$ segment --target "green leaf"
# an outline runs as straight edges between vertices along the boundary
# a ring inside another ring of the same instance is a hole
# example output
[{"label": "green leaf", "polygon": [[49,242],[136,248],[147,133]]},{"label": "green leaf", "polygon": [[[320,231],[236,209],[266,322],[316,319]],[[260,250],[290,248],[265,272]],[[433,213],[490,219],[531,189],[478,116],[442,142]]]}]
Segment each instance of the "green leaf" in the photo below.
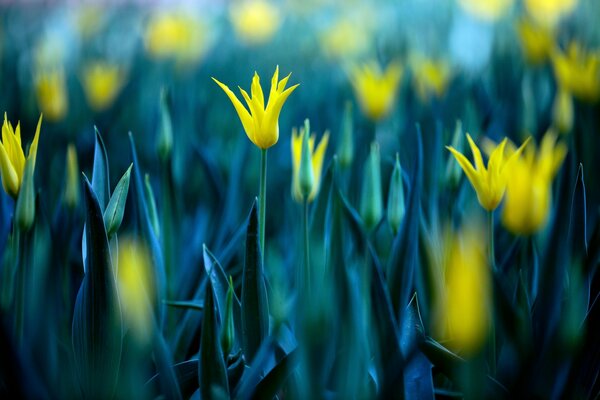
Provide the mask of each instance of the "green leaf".
[{"label": "green leaf", "polygon": [[166,300],[162,302],[168,306],[176,308],[189,309],[189,310],[200,311],[204,310],[204,304],[203,302],[195,301],[168,301]]},{"label": "green leaf", "polygon": [[274,399],[281,388],[296,367],[299,361],[298,349],[297,348],[285,355],[266,375],[256,386],[252,398],[259,399]]},{"label": "green leaf", "polygon": [[77,375],[85,397],[112,398],[117,384],[121,354],[123,326],[116,282],[111,263],[111,257],[100,204],[88,180],[84,178],[85,195],[87,214],[85,234],[87,250],[87,270],[77,296],[73,318],[72,331],[72,342]]},{"label": "green leaf", "polygon": [[198,375],[201,397],[204,399],[211,399],[215,390],[229,394],[229,389],[227,371],[224,361],[220,343],[220,339],[218,321],[213,288],[210,280],[206,287],[205,299],[204,302],[205,308],[202,326],[202,332],[200,346],[200,362],[198,371]]},{"label": "green leaf", "polygon": [[111,197],[104,213],[104,222],[106,227],[108,238],[112,237],[118,230],[122,222],[123,218],[126,201],[129,188],[130,176],[133,163],[131,164],[118,183]]},{"label": "green leaf", "polygon": [[583,166],[580,162],[578,169],[577,176],[573,193],[570,212],[569,235],[574,253],[578,255],[579,257],[587,255],[586,220],[586,195],[583,171]]},{"label": "green leaf", "polygon": [[36,208],[35,203],[34,169],[34,163],[29,158],[25,164],[24,174],[16,204],[15,213],[15,217],[17,225],[22,231],[27,231],[32,227],[35,217]]},{"label": "green leaf", "polygon": [[106,149],[101,135],[98,129],[94,125],[95,135],[95,142],[94,159],[92,177],[92,188],[97,197],[101,209],[104,210],[108,201],[110,194],[110,189],[109,166]]},{"label": "green leaf", "polygon": [[[181,396],[186,399],[191,397],[195,391],[199,388],[198,383],[198,373],[199,363],[197,359],[193,359],[173,365],[172,369],[181,391]],[[159,385],[158,383],[161,378],[160,374],[155,374],[146,384],[146,386],[150,387],[152,393],[159,393]]]},{"label": "green leaf", "polygon": [[248,362],[251,362],[264,339],[269,334],[268,306],[266,289],[263,270],[263,259],[260,251],[259,240],[257,202],[255,198],[250,214],[247,227],[245,259],[243,273],[241,311],[242,335],[242,348]]}]

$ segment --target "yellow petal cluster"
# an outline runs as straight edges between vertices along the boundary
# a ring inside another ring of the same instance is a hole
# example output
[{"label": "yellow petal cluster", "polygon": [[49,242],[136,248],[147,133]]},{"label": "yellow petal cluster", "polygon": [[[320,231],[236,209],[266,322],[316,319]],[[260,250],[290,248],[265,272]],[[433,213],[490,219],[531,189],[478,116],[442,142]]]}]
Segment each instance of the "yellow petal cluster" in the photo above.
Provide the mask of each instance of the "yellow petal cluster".
[{"label": "yellow petal cluster", "polygon": [[571,93],[577,98],[582,101],[595,102],[600,98],[600,51],[592,52],[585,52],[577,42],[571,42],[568,47],[566,53],[557,50],[552,53],[552,60],[555,76],[559,87]]},{"label": "yellow petal cluster", "polygon": [[41,68],[36,74],[34,80],[36,98],[41,112],[51,121],[59,121],[63,119],[67,113],[68,109],[68,96],[65,75],[62,68]]},{"label": "yellow petal cluster", "polygon": [[254,45],[265,43],[271,40],[281,24],[281,12],[275,5],[267,1],[261,0],[252,0],[246,1],[234,2],[230,9],[230,19],[237,37],[243,43]]},{"label": "yellow petal cluster", "polygon": [[552,29],[534,22],[531,18],[523,18],[517,22],[516,27],[522,49],[525,59],[528,63],[536,65],[544,62],[550,57],[554,44],[554,33]]},{"label": "yellow petal cluster", "polygon": [[135,338],[142,344],[148,342],[152,333],[152,310],[150,305],[154,295],[152,280],[152,267],[150,254],[142,242],[132,238],[124,238],[119,241],[118,258],[118,272],[117,277],[119,292],[119,297],[123,311],[123,315]]},{"label": "yellow petal cluster", "polygon": [[550,26],[558,23],[561,18],[571,13],[575,8],[577,6],[578,0],[524,0],[525,9],[530,16],[535,19],[538,23]]},{"label": "yellow petal cluster", "polygon": [[507,142],[507,138],[494,148],[490,155],[487,166],[484,165],[483,159],[480,150],[474,142],[469,134],[466,135],[475,161],[474,167],[465,156],[451,146],[445,146],[454,156],[466,175],[477,194],[478,200],[481,206],[485,209],[491,211],[497,208],[503,198],[509,178],[513,178],[510,174],[510,168],[508,168],[520,155],[529,138],[515,151],[508,157],[504,157],[504,150]]},{"label": "yellow petal cluster", "polygon": [[[313,201],[319,191],[323,164],[326,151],[329,139],[329,132],[326,131],[320,141],[315,150],[315,134],[310,135],[309,144],[310,156],[314,181],[311,192],[308,197],[309,202]],[[303,128],[298,131],[295,127],[292,131],[291,146],[293,174],[292,187],[292,196],[294,200],[301,203],[303,200],[302,192],[300,187],[299,176],[302,150],[303,132]]]},{"label": "yellow petal cluster", "polygon": [[87,101],[91,108],[96,111],[103,111],[112,105],[124,83],[124,73],[122,69],[119,65],[103,61],[94,61],[85,65],[82,72],[82,82]]},{"label": "yellow petal cluster", "polygon": [[[17,124],[16,129],[13,129],[12,123],[8,122],[6,112],[2,129],[2,140],[0,143],[0,168],[2,183],[4,190],[15,199],[17,198],[23,178],[26,160],[22,146],[20,128],[20,123]],[[42,120],[42,116],[40,116],[37,126],[34,138],[29,150],[28,157],[31,161],[34,169],[37,155],[39,136]]]},{"label": "yellow petal cluster", "polygon": [[242,95],[248,106],[250,111],[248,111],[232,91],[227,86],[216,79],[212,78],[222,89],[227,95],[233,104],[240,119],[247,136],[256,146],[262,149],[267,149],[277,143],[279,136],[279,127],[278,120],[283,105],[289,96],[300,84],[294,85],[286,89],[286,85],[291,75],[291,73],[279,81],[279,67],[277,66],[271,81],[271,87],[267,105],[265,108],[263,91],[260,82],[260,78],[256,71],[253,77],[251,87],[251,98],[245,90],[239,88]]},{"label": "yellow petal cluster", "polygon": [[354,21],[348,18],[340,18],[331,25],[326,28],[319,36],[320,45],[325,55],[329,58],[335,60],[349,60],[364,54],[369,47],[370,41],[370,34],[363,21]]},{"label": "yellow petal cluster", "polygon": [[352,85],[362,111],[369,118],[374,121],[380,120],[387,116],[390,112],[395,103],[397,91],[403,72],[402,66],[397,62],[390,63],[384,72],[376,62],[370,62],[360,67],[356,67],[351,70],[350,76]]},{"label": "yellow petal cluster", "polygon": [[[543,138],[537,152],[534,144],[526,147],[523,156],[515,159],[509,167],[510,173],[502,215],[502,223],[510,231],[515,234],[530,235],[543,228],[547,220],[551,206],[552,182],[566,155],[567,151],[566,145],[562,143],[557,143],[557,136],[552,132],[547,132]],[[508,146],[508,155],[515,151],[515,147],[511,142]]]},{"label": "yellow petal cluster", "polygon": [[412,72],[415,88],[420,99],[424,102],[428,101],[432,97],[440,98],[444,95],[450,81],[451,75],[450,65],[445,60],[436,60],[420,57],[415,57],[412,62]]},{"label": "yellow petal cluster", "polygon": [[207,50],[207,28],[201,20],[181,11],[174,11],[170,12],[162,12],[155,15],[151,18],[146,28],[144,38],[145,47],[148,53],[152,58],[160,60],[172,60],[179,64],[187,65],[197,63]]},{"label": "yellow petal cluster", "polygon": [[445,301],[440,302],[442,310],[439,314],[447,317],[447,330],[446,335],[449,339],[448,344],[462,355],[472,355],[481,349],[486,340],[491,320],[491,288],[490,269],[486,263],[485,250],[485,235],[482,230],[474,226],[469,226],[454,234],[449,236],[449,243],[446,243],[445,268]]},{"label": "yellow petal cluster", "polygon": [[496,21],[507,13],[512,5],[514,0],[459,0],[459,5],[468,13],[479,19],[486,21]]}]

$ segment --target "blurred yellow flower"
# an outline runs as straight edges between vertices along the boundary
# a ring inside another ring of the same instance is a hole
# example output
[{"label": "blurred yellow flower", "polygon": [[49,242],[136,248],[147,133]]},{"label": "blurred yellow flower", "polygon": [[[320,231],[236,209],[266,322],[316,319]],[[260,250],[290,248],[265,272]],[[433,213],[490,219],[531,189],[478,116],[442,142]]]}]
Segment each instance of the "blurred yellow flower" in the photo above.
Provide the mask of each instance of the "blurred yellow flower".
[{"label": "blurred yellow flower", "polygon": [[[441,310],[438,314],[447,318],[446,332],[439,332],[449,338],[449,346],[464,356],[472,355],[481,349],[486,340],[491,322],[491,287],[490,270],[486,262],[484,241],[486,236],[483,230],[475,226],[469,226],[450,236],[445,247],[445,295],[439,303]],[[437,326],[443,327],[443,323]]]},{"label": "blurred yellow flower", "polygon": [[279,82],[279,67],[277,66],[271,81],[271,87],[268,102],[265,109],[263,92],[260,82],[259,75],[255,72],[251,86],[251,98],[246,91],[240,88],[241,93],[251,111],[248,111],[231,90],[225,85],[216,79],[212,78],[223,90],[227,95],[233,104],[242,123],[244,129],[249,139],[258,147],[262,149],[267,149],[277,143],[279,136],[279,129],[278,120],[283,105],[289,96],[300,84],[297,84],[285,89],[285,87],[291,75],[291,73]]},{"label": "blurred yellow flower", "polygon": [[[326,131],[320,141],[315,151],[315,134],[310,135],[309,143],[310,157],[312,166],[313,178],[313,182],[312,189],[307,199],[310,203],[314,199],[319,191],[324,158],[329,140],[329,132]],[[301,128],[299,133],[297,128],[293,128],[292,132],[291,143],[293,173],[292,194],[293,199],[298,202],[303,202],[303,198],[299,178],[302,147],[304,134],[303,129],[305,128]]]},{"label": "blurred yellow flower", "polygon": [[[2,140],[0,143],[0,168],[2,183],[5,192],[12,196],[13,198],[17,198],[22,183],[26,160],[22,146],[20,130],[20,123],[17,124],[16,129],[13,129],[12,123],[8,122],[6,112],[2,129]],[[33,169],[35,169],[39,136],[42,120],[42,116],[40,116],[37,126],[33,141],[30,147],[27,159],[33,163]]]},{"label": "blurred yellow flower", "polygon": [[196,63],[205,53],[207,49],[207,28],[201,20],[183,12],[163,12],[155,15],[151,18],[146,28],[144,37],[145,47],[150,56],[159,60],[172,60],[179,64],[187,65]]},{"label": "blurred yellow flower", "polygon": [[567,15],[573,11],[577,5],[578,1],[576,0],[524,0],[525,8],[529,15],[539,23],[549,26],[554,25],[560,20],[560,18]]},{"label": "blurred yellow flower", "polygon": [[488,211],[492,211],[497,208],[504,195],[509,178],[513,178],[510,173],[510,165],[519,157],[530,138],[525,141],[518,150],[514,151],[509,157],[504,157],[504,151],[507,141],[507,137],[498,145],[492,151],[488,161],[487,168],[484,164],[480,150],[474,142],[469,134],[466,135],[475,161],[475,167],[470,163],[466,157],[451,146],[445,146],[454,156],[466,175],[477,194],[478,200],[481,206]]},{"label": "blurred yellow flower", "polygon": [[369,31],[360,22],[351,20],[346,18],[340,18],[331,25],[328,26],[319,36],[320,45],[325,55],[331,59],[338,60],[342,60],[351,59],[359,56],[364,53],[369,47]]},{"label": "blurred yellow flower", "polygon": [[152,335],[153,316],[151,302],[154,295],[152,277],[152,267],[150,254],[145,246],[137,240],[132,238],[119,239],[118,260],[118,272],[117,277],[119,292],[119,297],[121,304],[124,318],[135,337],[141,343],[147,343]]},{"label": "blurred yellow flower", "polygon": [[506,14],[512,5],[514,0],[458,0],[459,5],[468,13],[484,21],[495,21],[497,20]]},{"label": "blurred yellow flower", "polygon": [[41,68],[35,75],[34,82],[37,101],[41,112],[51,121],[59,121],[64,118],[68,110],[68,95],[64,72],[62,68]]},{"label": "blurred yellow flower", "polygon": [[[515,159],[509,167],[510,180],[508,182],[502,217],[502,223],[510,231],[515,234],[531,235],[543,228],[547,220],[551,204],[552,182],[567,153],[567,147],[562,143],[557,143],[557,136],[552,132],[547,132],[543,138],[537,152],[534,144],[526,147],[523,156]],[[507,156],[515,151],[515,146],[509,142]]]},{"label": "blurred yellow flower", "polygon": [[600,51],[586,53],[577,42],[571,42],[568,47],[566,54],[556,49],[552,55],[552,60],[554,69],[554,73],[559,87],[571,93],[577,98],[584,101],[593,102],[597,101],[600,97]]},{"label": "blurred yellow flower", "polygon": [[81,77],[84,91],[88,103],[93,110],[98,111],[103,111],[112,105],[124,83],[125,75],[121,67],[118,65],[102,61],[89,62],[84,66]]},{"label": "blurred yellow flower", "polygon": [[397,91],[403,72],[401,65],[397,62],[390,63],[384,72],[376,62],[371,62],[359,67],[354,67],[351,71],[350,76],[352,85],[362,111],[369,118],[374,121],[380,120],[387,116],[390,112],[395,103]]},{"label": "blurred yellow flower", "polygon": [[428,101],[432,97],[441,98],[445,93],[451,78],[451,71],[450,66],[445,60],[433,60],[417,56],[412,59],[411,66],[415,88],[420,99],[424,102]]},{"label": "blurred yellow flower", "polygon": [[517,22],[516,26],[524,56],[527,62],[534,64],[539,64],[545,62],[550,56],[554,43],[554,32],[549,28],[538,24],[529,18],[523,18]]},{"label": "blurred yellow flower", "polygon": [[273,4],[267,1],[261,0],[244,1],[234,2],[231,6],[229,15],[233,27],[237,37],[240,41],[247,44],[255,45],[268,42],[274,35],[280,26],[282,17],[279,9]]}]

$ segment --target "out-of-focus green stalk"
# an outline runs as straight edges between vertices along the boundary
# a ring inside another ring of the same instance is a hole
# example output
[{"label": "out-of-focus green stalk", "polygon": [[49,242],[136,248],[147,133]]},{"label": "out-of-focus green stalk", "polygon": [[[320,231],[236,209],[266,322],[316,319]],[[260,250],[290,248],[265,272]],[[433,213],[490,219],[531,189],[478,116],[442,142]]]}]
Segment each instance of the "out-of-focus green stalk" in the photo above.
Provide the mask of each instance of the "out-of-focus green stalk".
[{"label": "out-of-focus green stalk", "polygon": [[494,241],[494,221],[493,210],[488,212],[488,226],[489,232],[488,230],[489,241],[488,252],[490,267],[492,271],[496,270],[495,258]]},{"label": "out-of-focus green stalk", "polygon": [[264,261],[265,257],[265,228],[266,186],[267,164],[267,149],[261,149],[260,177],[259,190],[259,224],[260,240],[261,254]]},{"label": "out-of-focus green stalk", "polygon": [[26,265],[25,258],[27,254],[27,242],[26,238],[27,234],[26,232],[22,232],[19,228],[15,226],[14,231],[14,236],[13,240],[15,259],[15,273],[17,277],[15,297],[15,313],[16,321],[15,325],[16,333],[15,335],[19,348],[22,346],[24,334],[25,308],[26,275]]},{"label": "out-of-focus green stalk", "polygon": [[306,197],[304,200],[303,224],[304,236],[304,250],[305,272],[305,282],[306,292],[310,295],[311,287],[311,274],[310,270],[311,266],[310,260],[309,223],[309,202]]}]

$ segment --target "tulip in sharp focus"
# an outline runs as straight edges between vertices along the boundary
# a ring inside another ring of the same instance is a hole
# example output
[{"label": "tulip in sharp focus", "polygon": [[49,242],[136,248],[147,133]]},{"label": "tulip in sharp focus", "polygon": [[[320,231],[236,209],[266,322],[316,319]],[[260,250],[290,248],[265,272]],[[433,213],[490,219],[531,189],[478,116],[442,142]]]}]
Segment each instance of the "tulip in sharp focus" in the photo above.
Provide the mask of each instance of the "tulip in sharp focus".
[{"label": "tulip in sharp focus", "polygon": [[122,70],[118,65],[102,61],[98,61],[87,64],[84,68],[82,74],[82,81],[83,87],[88,103],[93,110],[98,111],[106,110],[112,104],[116,98],[123,84],[124,78],[124,74]]},{"label": "tulip in sharp focus", "polygon": [[255,45],[268,42],[275,34],[280,26],[282,17],[279,9],[272,3],[262,0],[249,0],[251,1],[234,2],[230,10],[230,19],[236,34],[239,40],[248,44]]},{"label": "tulip in sharp focus", "polygon": [[[528,235],[534,233],[543,228],[547,220],[551,206],[552,182],[567,153],[567,147],[561,143],[556,143],[557,139],[555,133],[549,132],[543,137],[537,153],[534,145],[527,146],[522,157],[516,158],[509,167],[510,178],[508,182],[502,217],[502,223],[510,231],[516,234]],[[515,151],[515,145],[508,143],[508,156]]]},{"label": "tulip in sharp focus", "polygon": [[377,121],[386,117],[390,112],[395,103],[397,91],[403,72],[401,65],[396,62],[392,62],[384,72],[375,61],[360,67],[354,68],[351,72],[351,82],[360,106],[364,114],[373,121]]},{"label": "tulip in sharp focus", "polygon": [[[19,193],[24,173],[26,160],[21,142],[20,123],[17,124],[16,129],[14,129],[11,123],[7,121],[7,115],[5,114],[2,129],[2,140],[0,143],[0,167],[2,183],[4,190],[11,196],[16,199]],[[42,120],[42,116],[40,116],[33,141],[30,147],[27,159],[33,163],[32,168],[35,169],[35,161],[36,161],[39,136]]]},{"label": "tulip in sharp focus", "polygon": [[511,179],[509,166],[519,157],[529,139],[527,139],[510,157],[504,158],[504,150],[507,142],[506,138],[492,151],[488,161],[487,168],[484,164],[480,150],[474,142],[469,134],[466,135],[475,161],[475,166],[472,165],[466,157],[451,146],[445,146],[454,156],[466,175],[477,194],[478,199],[481,206],[488,211],[492,211],[497,208],[504,195],[509,178]]},{"label": "tulip in sharp focus", "polygon": [[277,66],[271,82],[271,87],[267,105],[265,108],[263,91],[260,82],[259,75],[255,72],[252,82],[251,89],[251,98],[246,91],[240,88],[241,93],[248,106],[250,111],[248,111],[231,90],[225,85],[214,78],[213,79],[223,90],[227,95],[233,104],[242,123],[244,129],[249,139],[258,147],[262,149],[267,149],[277,143],[279,136],[279,130],[278,119],[283,105],[289,96],[300,84],[297,84],[286,89],[285,87],[291,75],[291,73],[280,81],[278,80],[279,74],[279,67]]},{"label": "tulip in sharp focus", "polygon": [[555,76],[559,87],[573,94],[573,96],[583,101],[594,102],[600,99],[600,52],[585,52],[577,42],[571,42],[568,47],[566,53],[557,50],[553,53],[552,58]]},{"label": "tulip in sharp focus", "polygon": [[[312,171],[313,180],[311,189],[307,199],[310,203],[314,199],[319,191],[324,158],[329,140],[329,132],[325,132],[315,150],[315,143],[316,139],[314,134],[311,135],[308,143],[309,155],[309,160]],[[300,183],[300,174],[302,150],[304,138],[304,128],[301,128],[299,133],[295,127],[292,131],[291,143],[293,174],[292,195],[295,201],[302,202],[304,198]]]}]

